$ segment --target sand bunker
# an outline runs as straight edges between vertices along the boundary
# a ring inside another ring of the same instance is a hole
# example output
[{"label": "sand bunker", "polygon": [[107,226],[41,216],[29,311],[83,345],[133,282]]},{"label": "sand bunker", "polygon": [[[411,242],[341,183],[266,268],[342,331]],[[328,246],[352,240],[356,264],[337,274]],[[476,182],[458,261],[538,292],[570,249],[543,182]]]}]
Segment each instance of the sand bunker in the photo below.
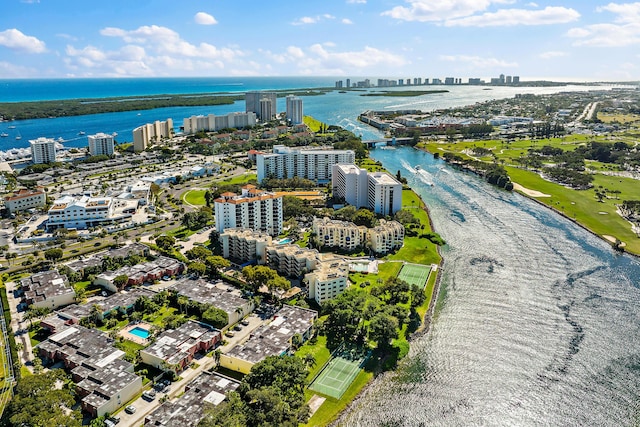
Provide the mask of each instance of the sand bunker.
[{"label": "sand bunker", "polygon": [[552,196],[535,190],[528,189],[516,183],[513,183],[514,187],[514,189],[523,193],[531,197],[550,197]]}]

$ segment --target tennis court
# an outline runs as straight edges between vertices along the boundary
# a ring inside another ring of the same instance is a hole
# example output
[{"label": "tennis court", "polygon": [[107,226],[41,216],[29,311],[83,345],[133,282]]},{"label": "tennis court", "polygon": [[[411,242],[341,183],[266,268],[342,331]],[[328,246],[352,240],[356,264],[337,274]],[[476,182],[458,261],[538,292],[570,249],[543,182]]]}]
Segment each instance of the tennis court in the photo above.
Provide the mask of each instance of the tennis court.
[{"label": "tennis court", "polygon": [[397,277],[399,279],[405,281],[411,285],[415,284],[423,288],[425,287],[431,270],[431,266],[426,266],[414,264],[404,264]]},{"label": "tennis court", "polygon": [[351,357],[345,358],[341,356],[337,356],[332,359],[312,383],[309,388],[325,395],[339,399],[349,387],[360,371],[362,364],[366,359],[366,355],[352,360]]}]

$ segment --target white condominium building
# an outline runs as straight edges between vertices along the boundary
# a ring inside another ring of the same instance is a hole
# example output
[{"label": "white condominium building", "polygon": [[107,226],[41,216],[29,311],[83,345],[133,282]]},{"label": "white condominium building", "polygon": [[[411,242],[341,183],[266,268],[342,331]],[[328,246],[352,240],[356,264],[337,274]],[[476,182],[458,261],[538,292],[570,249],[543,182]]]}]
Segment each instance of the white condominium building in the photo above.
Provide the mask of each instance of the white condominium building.
[{"label": "white condominium building", "polygon": [[403,225],[396,221],[388,221],[381,219],[376,227],[368,230],[368,241],[373,252],[380,254],[385,254],[403,246],[404,234],[404,229]]},{"label": "white condominium building", "polygon": [[290,123],[292,125],[300,124],[303,123],[303,100],[297,96],[291,95],[286,96],[286,118]]},{"label": "white condominium building", "polygon": [[186,134],[191,134],[203,131],[216,131],[227,128],[243,129],[243,128],[255,126],[257,122],[257,115],[253,112],[240,113],[239,111],[225,115],[217,116],[213,114],[196,116],[192,116],[183,120],[184,132]]},{"label": "white condominium building", "polygon": [[266,178],[272,177],[278,179],[298,177],[308,179],[319,182],[327,182],[331,180],[333,165],[341,163],[351,163],[355,162],[355,152],[351,150],[316,149],[288,147],[281,145],[275,145],[271,153],[261,153],[256,156],[257,174],[258,181],[261,182]]},{"label": "white condominium building", "polygon": [[92,156],[102,155],[106,155],[111,156],[114,152],[114,137],[111,135],[103,133],[99,133],[94,135],[89,135],[88,138],[89,151]]},{"label": "white condominium building", "polygon": [[385,215],[392,215],[396,212],[402,209],[402,184],[389,174],[384,172],[368,173],[368,205],[376,214]]},{"label": "white condominium building", "polygon": [[313,223],[313,231],[316,235],[321,246],[340,248],[346,250],[354,250],[359,247],[364,247],[367,242],[367,227],[363,226],[357,226],[351,222],[335,220],[326,217],[320,218],[315,217]]},{"label": "white condominium building", "polygon": [[32,157],[32,161],[34,164],[49,163],[56,161],[56,150],[55,145],[56,143],[54,139],[42,137],[40,137],[34,140],[30,140],[30,145]]},{"label": "white condominium building", "polygon": [[219,239],[222,246],[223,253],[223,257],[241,264],[248,261],[257,260],[260,265],[266,263],[266,248],[272,244],[272,237],[266,233],[258,232],[245,228],[230,228],[221,233]]},{"label": "white condominium building", "polygon": [[134,151],[139,152],[143,151],[151,144],[167,138],[171,138],[173,135],[173,122],[171,118],[169,118],[165,121],[157,121],[143,125],[134,129],[133,132]]},{"label": "white condominium building", "polygon": [[[354,165],[334,165],[333,170],[332,185],[335,196],[344,198],[347,203],[356,207],[366,207],[381,215],[392,215],[402,208],[402,184],[389,174],[384,172],[367,172],[363,169],[358,168]],[[365,177],[366,179],[366,189],[365,186]]]},{"label": "white condominium building", "polygon": [[320,305],[340,295],[348,286],[348,276],[349,270],[348,265],[345,261],[339,260],[325,261],[318,264],[317,268],[312,272],[305,275],[304,281],[308,286],[309,297],[314,299]]},{"label": "white condominium building", "polygon": [[214,200],[216,227],[220,233],[229,228],[248,228],[257,231],[262,231],[272,235],[281,234],[283,219],[282,196],[256,189],[254,185],[247,185],[242,188],[242,195],[229,192],[221,194],[218,199]]},{"label": "white condominium building", "polygon": [[[264,121],[271,120],[272,117],[265,114],[272,114],[274,117],[277,113],[277,96],[276,92],[256,91],[250,91],[245,94],[246,112],[252,112],[256,114],[259,120]],[[262,100],[267,100],[270,102],[264,104],[264,107],[269,109],[263,112],[263,105],[261,103]]]}]

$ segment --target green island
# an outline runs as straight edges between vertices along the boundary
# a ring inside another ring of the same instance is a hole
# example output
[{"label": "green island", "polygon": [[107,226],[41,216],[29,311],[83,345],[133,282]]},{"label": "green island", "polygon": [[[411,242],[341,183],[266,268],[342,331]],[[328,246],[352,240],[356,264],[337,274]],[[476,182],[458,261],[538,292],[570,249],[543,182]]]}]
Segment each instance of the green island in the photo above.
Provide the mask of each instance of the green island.
[{"label": "green island", "polygon": [[[93,98],[24,102],[0,102],[0,118],[7,120],[18,120],[86,115],[117,112],[136,111],[168,107],[183,107],[226,105],[246,99],[244,93],[218,93],[190,94],[166,94],[143,96],[138,96],[103,98]],[[311,89],[276,90],[277,96],[282,97],[292,94],[298,96],[313,96],[322,95],[334,89],[331,88],[315,88]]]},{"label": "green island", "polygon": [[404,91],[384,91],[380,92],[372,93],[361,94],[360,96],[374,97],[412,97],[426,95],[430,94],[447,93],[450,91],[446,90],[430,90],[416,91],[406,90]]}]

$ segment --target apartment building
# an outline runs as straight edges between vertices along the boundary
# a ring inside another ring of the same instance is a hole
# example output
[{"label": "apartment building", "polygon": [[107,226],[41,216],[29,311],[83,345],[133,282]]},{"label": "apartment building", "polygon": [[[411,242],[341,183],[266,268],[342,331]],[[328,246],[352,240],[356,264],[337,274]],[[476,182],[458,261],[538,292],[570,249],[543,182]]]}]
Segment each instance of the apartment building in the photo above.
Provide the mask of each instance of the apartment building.
[{"label": "apartment building", "polygon": [[40,308],[47,308],[53,310],[59,307],[75,303],[76,295],[74,289],[69,283],[68,278],[64,275],[59,274],[56,270],[52,270],[35,274],[21,280],[21,291],[24,296],[23,301],[30,306]]},{"label": "apartment building", "polygon": [[303,100],[297,96],[291,95],[286,96],[286,119],[291,125],[295,125],[303,123]]},{"label": "apartment building", "polygon": [[257,231],[262,231],[273,236],[281,233],[283,220],[282,196],[256,189],[254,185],[247,185],[243,187],[240,195],[230,192],[224,193],[218,198],[214,200],[214,208],[217,230],[221,233],[230,228],[247,228]]},{"label": "apartment building", "polygon": [[334,195],[343,199],[349,204],[356,207],[365,207],[372,210],[377,214],[384,215],[392,215],[402,208],[402,184],[386,172],[368,172],[351,164],[335,164],[333,168],[332,184]]},{"label": "apartment building", "polygon": [[218,115],[210,114],[206,116],[202,115],[196,116],[192,116],[183,120],[184,132],[186,134],[191,134],[203,131],[217,131],[221,129],[232,128],[240,129],[255,126],[257,122],[257,115],[253,112],[240,113],[239,111],[225,115]]},{"label": "apartment building", "polygon": [[264,262],[266,259],[266,248],[272,244],[272,237],[266,233],[253,231],[252,229],[244,228],[230,228],[221,233],[219,239],[222,246],[223,253],[223,257],[227,259],[241,264],[248,261],[255,260]]},{"label": "apartment building", "polygon": [[134,129],[133,134],[134,151],[139,152],[143,151],[153,143],[158,142],[164,139],[172,137],[174,132],[173,120],[169,118],[165,121],[157,121],[143,125]]},{"label": "apartment building", "polygon": [[[268,121],[278,113],[276,112],[277,106],[277,96],[276,92],[260,91],[250,91],[245,94],[246,113],[251,112],[256,114],[258,119],[262,121]],[[269,102],[261,103],[262,99]],[[264,107],[265,111],[262,111]],[[271,113],[274,116],[270,116]]]},{"label": "apartment building", "polygon": [[364,226],[357,226],[351,222],[335,220],[325,217],[321,218],[315,218],[312,225],[313,231],[316,235],[321,246],[341,248],[348,251],[353,250],[359,247],[363,247],[367,244],[368,234],[368,229]]},{"label": "apartment building", "polygon": [[54,139],[42,137],[40,137],[34,140],[30,140],[30,146],[32,157],[32,161],[34,164],[49,163],[56,161],[56,148],[55,146],[56,142]]},{"label": "apartment building", "polygon": [[44,191],[44,187],[38,187],[34,190],[26,189],[21,189],[4,197],[5,208],[11,213],[13,213],[39,207],[42,207],[46,205],[46,194]]},{"label": "apartment building", "polygon": [[294,244],[270,245],[266,250],[266,265],[275,270],[281,275],[287,277],[301,277],[307,273],[315,269],[318,262],[320,260],[318,250],[312,249],[302,248]]},{"label": "apartment building", "polygon": [[343,163],[355,163],[355,152],[351,150],[316,149],[309,148],[289,147],[281,145],[275,145],[271,153],[256,155],[257,177],[260,183],[266,178],[271,177],[280,179],[297,177],[304,178],[319,182],[330,182],[333,170],[333,165]]},{"label": "apartment building", "polygon": [[372,251],[378,254],[385,254],[402,247],[404,239],[404,226],[396,221],[387,221],[382,218],[377,226],[368,230],[368,242]]},{"label": "apartment building", "polygon": [[110,156],[114,154],[114,136],[109,134],[101,133],[96,134],[87,136],[88,140],[89,151],[92,156],[102,155],[106,155]]},{"label": "apartment building", "polygon": [[344,260],[334,260],[332,261],[324,261],[318,264],[315,270],[305,275],[304,280],[308,287],[309,297],[314,299],[320,305],[340,295],[348,286],[348,280],[349,266]]}]

